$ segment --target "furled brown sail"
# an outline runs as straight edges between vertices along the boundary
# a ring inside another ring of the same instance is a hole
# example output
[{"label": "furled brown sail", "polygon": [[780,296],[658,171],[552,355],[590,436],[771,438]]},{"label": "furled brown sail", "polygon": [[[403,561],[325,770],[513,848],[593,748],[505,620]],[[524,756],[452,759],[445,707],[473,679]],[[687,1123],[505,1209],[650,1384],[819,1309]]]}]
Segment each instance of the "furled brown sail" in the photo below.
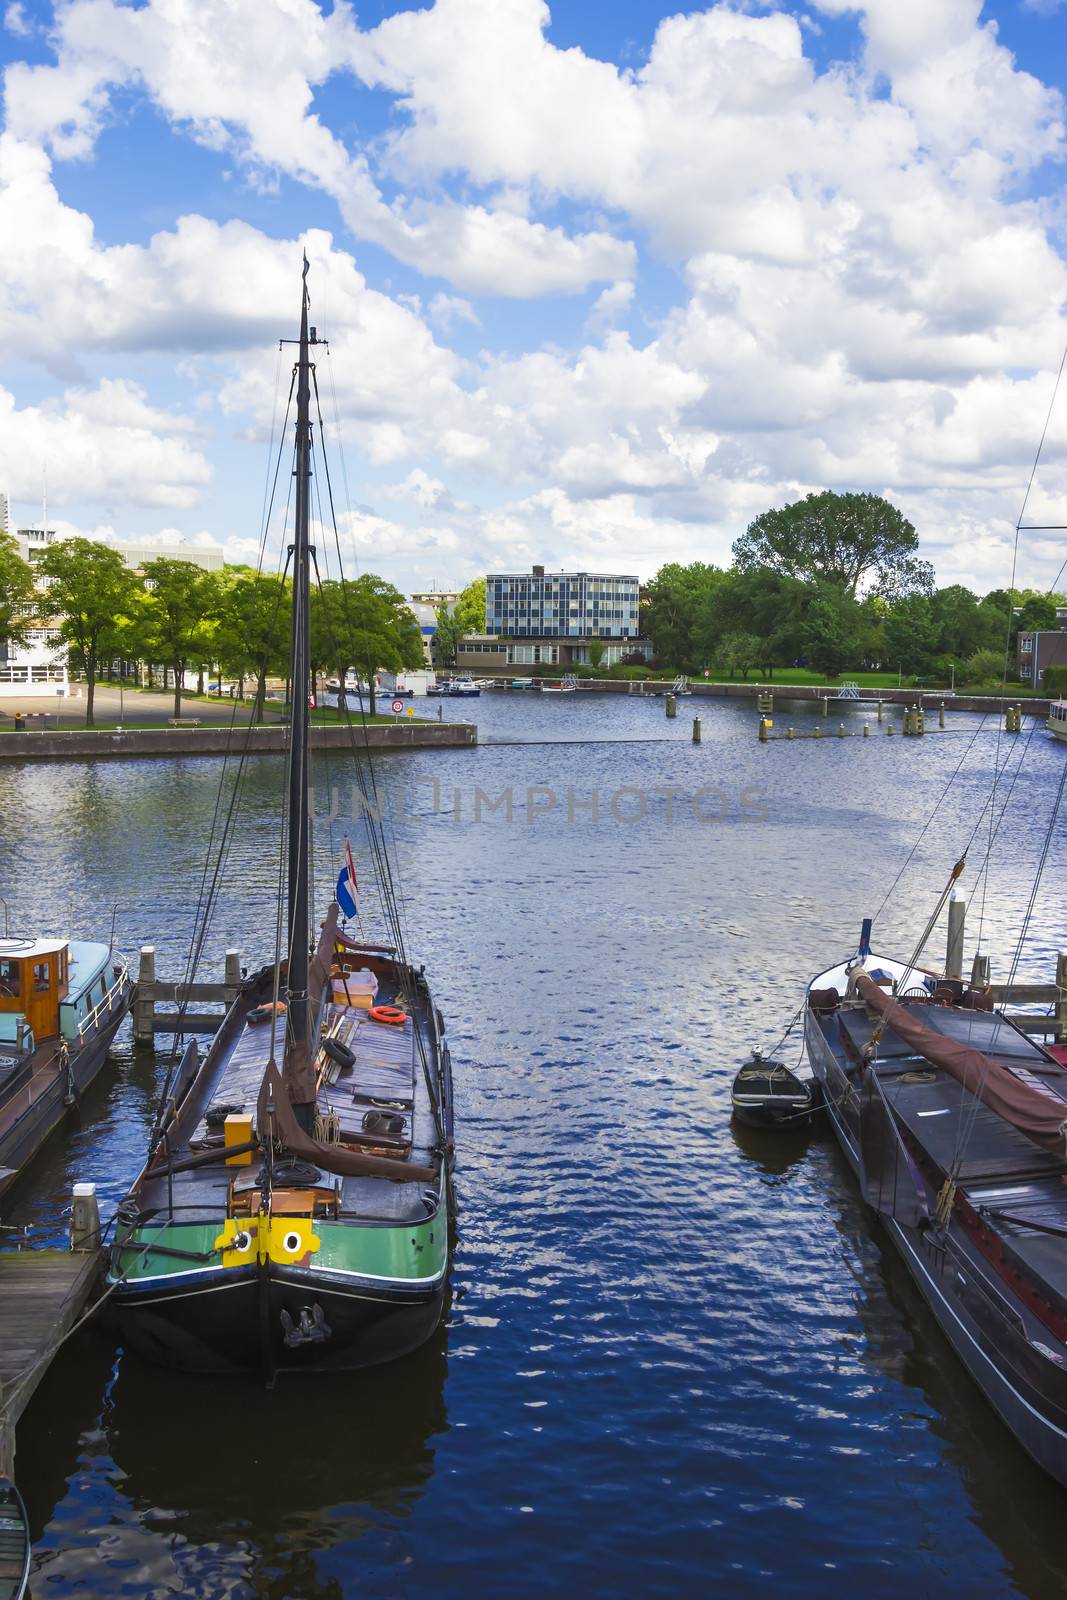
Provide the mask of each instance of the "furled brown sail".
[{"label": "furled brown sail", "polygon": [[1067,1156],[1067,1102],[1032,1078],[1026,1083],[1001,1062],[979,1050],[951,1039],[929,1027],[887,994],[866,973],[860,972],[855,976],[856,991],[869,1006],[885,1018],[895,1033],[919,1054],[948,1072],[978,1099],[1037,1144],[1061,1156]]}]

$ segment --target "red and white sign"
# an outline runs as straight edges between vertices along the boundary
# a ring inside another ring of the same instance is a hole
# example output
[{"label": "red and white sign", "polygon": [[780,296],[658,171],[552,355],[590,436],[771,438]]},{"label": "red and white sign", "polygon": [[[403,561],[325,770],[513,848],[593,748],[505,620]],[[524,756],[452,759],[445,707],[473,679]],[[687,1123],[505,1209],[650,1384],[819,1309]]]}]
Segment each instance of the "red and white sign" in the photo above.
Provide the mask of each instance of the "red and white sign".
[{"label": "red and white sign", "polygon": [[402,714],[405,708],[405,702],[399,698],[394,698],[391,703],[391,708],[394,715],[398,715]]}]

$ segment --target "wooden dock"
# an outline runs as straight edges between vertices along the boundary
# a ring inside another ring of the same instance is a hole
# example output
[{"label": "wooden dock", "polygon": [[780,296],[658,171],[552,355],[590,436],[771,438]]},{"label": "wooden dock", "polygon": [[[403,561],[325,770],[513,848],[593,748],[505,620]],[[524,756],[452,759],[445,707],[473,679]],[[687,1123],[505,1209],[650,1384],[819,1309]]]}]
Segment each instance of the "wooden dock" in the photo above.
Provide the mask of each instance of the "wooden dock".
[{"label": "wooden dock", "polygon": [[46,1371],[59,1340],[68,1333],[87,1306],[102,1267],[98,1250],[29,1249],[0,1253],[0,1474],[11,1475],[14,1452],[14,1431],[20,1417]]}]

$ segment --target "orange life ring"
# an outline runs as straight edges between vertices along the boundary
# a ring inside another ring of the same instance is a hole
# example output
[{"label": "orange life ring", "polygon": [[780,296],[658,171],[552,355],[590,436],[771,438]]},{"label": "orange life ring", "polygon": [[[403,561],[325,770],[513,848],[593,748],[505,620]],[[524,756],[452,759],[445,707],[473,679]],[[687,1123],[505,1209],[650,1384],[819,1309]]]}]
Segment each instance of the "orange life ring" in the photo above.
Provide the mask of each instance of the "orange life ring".
[{"label": "orange life ring", "polygon": [[370,1008],[368,1015],[371,1020],[388,1025],[401,1026],[407,1021],[407,1013],[400,1008],[390,1005],[377,1005]]}]

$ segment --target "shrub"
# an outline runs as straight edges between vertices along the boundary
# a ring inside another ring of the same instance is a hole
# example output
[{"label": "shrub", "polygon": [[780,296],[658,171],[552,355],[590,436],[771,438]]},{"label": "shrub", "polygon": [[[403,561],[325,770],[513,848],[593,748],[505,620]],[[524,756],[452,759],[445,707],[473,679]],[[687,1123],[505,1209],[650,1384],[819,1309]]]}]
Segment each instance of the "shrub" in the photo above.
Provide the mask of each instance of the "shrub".
[{"label": "shrub", "polygon": [[1004,675],[1004,659],[1002,654],[996,650],[985,649],[975,652],[965,663],[965,681],[970,683],[1001,682]]},{"label": "shrub", "polygon": [[1045,669],[1041,680],[1043,688],[1049,696],[1056,697],[1067,695],[1067,665],[1055,665]]}]

